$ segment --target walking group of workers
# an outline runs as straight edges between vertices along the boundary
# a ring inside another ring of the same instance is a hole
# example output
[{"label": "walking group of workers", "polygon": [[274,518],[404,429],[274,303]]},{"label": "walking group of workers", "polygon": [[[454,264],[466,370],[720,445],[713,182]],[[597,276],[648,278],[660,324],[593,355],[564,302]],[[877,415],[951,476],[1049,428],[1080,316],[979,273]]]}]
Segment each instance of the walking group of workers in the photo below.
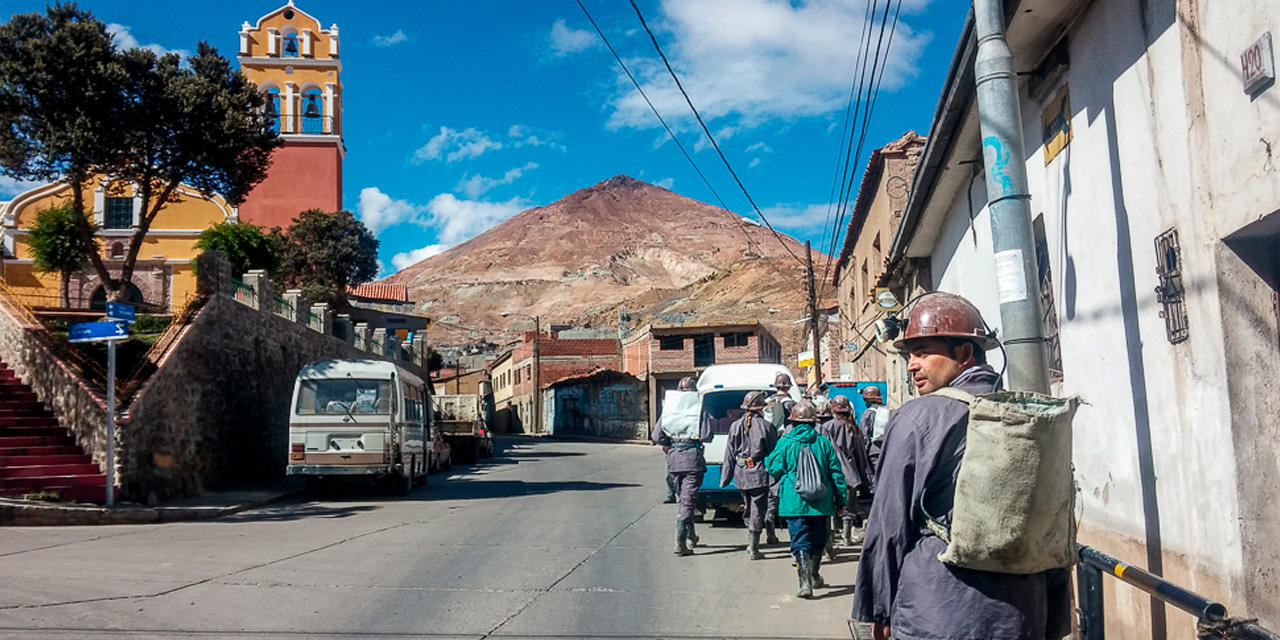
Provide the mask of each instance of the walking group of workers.
[{"label": "walking group of workers", "polygon": [[[847,546],[859,543],[863,514],[854,497],[869,498],[873,487],[872,447],[868,429],[883,409],[880,389],[873,386],[862,390],[868,405],[859,427],[852,417],[853,407],[849,399],[840,395],[828,401],[822,396],[797,402],[790,395],[792,380],[782,372],[774,380],[774,394],[758,390],[745,394],[740,407],[743,413],[730,427],[719,483],[722,488],[733,484],[743,496],[743,518],[748,531],[747,554],[752,561],[764,558],[760,550],[762,534],[765,544],[778,544],[775,528],[780,517],[787,527],[799,581],[798,597],[811,598],[814,589],[826,586],[819,572],[824,557],[835,558],[835,540],[831,533],[836,527]],[[669,502],[678,502],[674,554],[688,556],[699,541],[693,519],[697,502],[697,492],[707,468],[701,445],[715,437],[708,416],[699,415],[698,439],[682,437],[672,429],[667,411],[653,429],[653,441],[667,450]],[[822,487],[820,496],[797,489],[797,481],[809,459]],[[683,378],[676,391],[692,392],[696,386],[693,378]]]},{"label": "walking group of workers", "polygon": [[[766,531],[766,543],[775,542],[772,527],[775,516],[785,520],[799,580],[798,597],[808,598],[825,583],[819,572],[824,554],[831,551],[831,521],[837,517],[845,544],[862,543],[851,618],[872,624],[875,640],[937,640],[950,639],[1037,640],[1062,638],[1070,633],[1069,570],[1064,568],[1027,573],[1004,573],[953,566],[939,559],[948,546],[941,537],[953,519],[955,485],[966,444],[969,404],[956,398],[955,390],[976,396],[1000,390],[1000,375],[987,363],[986,352],[1000,345],[972,303],[953,294],[935,293],[923,297],[912,310],[894,347],[909,357],[907,370],[919,396],[889,414],[876,387],[863,389],[868,408],[855,423],[849,398],[837,396],[826,403],[832,418],[818,425],[821,399],[794,401],[789,394],[791,380],[782,373],[775,382],[776,393],[749,392],[742,401],[743,414],[730,429],[720,485],[734,483],[743,496],[749,558],[760,559],[760,535]],[[697,429],[675,432],[664,429],[667,409],[651,436],[665,450],[678,508],[674,553],[684,556],[699,542],[693,523],[698,491],[706,466],[701,444],[714,438],[710,417],[701,415]],[[855,533],[864,518],[857,497],[871,498],[864,532]],[[783,412],[787,419],[776,425],[766,417]],[[679,389],[693,391],[693,378],[684,379]]]}]

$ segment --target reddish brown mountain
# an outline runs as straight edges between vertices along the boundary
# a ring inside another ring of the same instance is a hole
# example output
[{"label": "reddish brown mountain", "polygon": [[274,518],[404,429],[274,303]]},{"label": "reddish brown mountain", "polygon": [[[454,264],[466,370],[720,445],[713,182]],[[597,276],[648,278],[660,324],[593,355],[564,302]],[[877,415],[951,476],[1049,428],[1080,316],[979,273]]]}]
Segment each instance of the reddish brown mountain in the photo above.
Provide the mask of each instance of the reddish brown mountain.
[{"label": "reddish brown mountain", "polygon": [[[529,209],[461,245],[390,275],[384,282],[407,284],[410,299],[418,303],[418,312],[433,318],[432,343],[453,344],[508,337],[529,326],[528,321],[500,317],[503,312],[540,316],[544,327],[551,323],[580,325],[585,319],[597,326],[616,326],[615,308],[624,303],[631,313],[644,316],[650,305],[699,312],[700,301],[679,293],[684,288],[716,281],[730,271],[756,272],[791,275],[791,285],[770,284],[767,295],[748,287],[726,286],[716,293],[698,289],[718,316],[736,309],[768,315],[768,308],[786,309],[786,322],[793,320],[804,299],[802,273],[776,237],[767,229],[726,210],[700,202],[644,182],[620,175],[569,195],[548,206]],[[784,235],[788,248],[802,257],[804,244]]]}]

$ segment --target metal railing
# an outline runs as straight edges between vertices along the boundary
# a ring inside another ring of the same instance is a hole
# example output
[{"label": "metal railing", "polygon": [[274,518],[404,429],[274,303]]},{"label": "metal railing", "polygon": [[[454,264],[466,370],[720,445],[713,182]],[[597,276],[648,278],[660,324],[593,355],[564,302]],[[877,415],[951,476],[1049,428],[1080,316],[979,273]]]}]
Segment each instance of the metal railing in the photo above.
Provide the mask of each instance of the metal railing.
[{"label": "metal railing", "polygon": [[1103,574],[1110,575],[1159,599],[1197,617],[1198,637],[1249,640],[1280,640],[1280,636],[1256,624],[1254,620],[1231,618],[1225,606],[1167,581],[1142,569],[1126,564],[1115,558],[1090,547],[1078,545],[1077,580],[1080,636],[1082,640],[1105,640],[1103,593]]},{"label": "metal railing", "polygon": [[274,314],[291,320],[296,319],[295,311],[293,306],[289,301],[278,295],[274,295],[272,300]]},{"label": "metal railing", "polygon": [[231,288],[233,297],[238,301],[253,307],[258,307],[258,294],[256,288],[245,283],[238,279],[233,278],[231,281]]}]

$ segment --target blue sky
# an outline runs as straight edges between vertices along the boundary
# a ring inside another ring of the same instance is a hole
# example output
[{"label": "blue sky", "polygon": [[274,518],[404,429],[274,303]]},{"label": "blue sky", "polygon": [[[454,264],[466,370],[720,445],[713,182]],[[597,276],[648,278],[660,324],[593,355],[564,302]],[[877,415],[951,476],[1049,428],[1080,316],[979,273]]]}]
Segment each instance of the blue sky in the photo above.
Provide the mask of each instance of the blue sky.
[{"label": "blue sky", "polygon": [[[447,0],[365,3],[301,0],[296,4],[326,25],[337,23],[342,41],[345,134],[344,201],[381,239],[380,259],[388,273],[459,243],[528,207],[548,204],[573,191],[623,173],[702,201],[718,204],[623,73],[574,0]],[[850,85],[854,80],[867,0],[642,0],[638,3],[669,59],[747,190],[777,228],[823,249],[830,238],[829,210]],[[969,4],[951,0],[905,0],[858,172],[869,152],[912,128],[925,135]],[[83,1],[79,4],[110,25],[119,45],[191,52],[203,38],[234,59],[240,24],[276,9],[280,3],[238,0],[193,3]],[[755,219],[747,200],[705,138],[627,1],[584,0],[585,5],[730,210]],[[7,0],[3,13],[43,10],[43,1]],[[23,186],[0,177],[0,198],[12,195]]]}]

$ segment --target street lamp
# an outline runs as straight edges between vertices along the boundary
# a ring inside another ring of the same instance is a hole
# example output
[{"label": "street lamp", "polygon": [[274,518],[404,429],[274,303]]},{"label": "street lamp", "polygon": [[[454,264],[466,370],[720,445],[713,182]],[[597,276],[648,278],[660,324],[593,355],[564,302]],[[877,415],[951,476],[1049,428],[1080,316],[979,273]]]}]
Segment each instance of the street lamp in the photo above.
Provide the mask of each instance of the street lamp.
[{"label": "street lamp", "polygon": [[519,316],[533,320],[535,327],[535,333],[532,344],[532,379],[534,403],[534,433],[542,434],[543,411],[541,391],[539,387],[540,381],[540,317],[511,312],[503,312],[499,315],[505,318],[513,316]]}]

